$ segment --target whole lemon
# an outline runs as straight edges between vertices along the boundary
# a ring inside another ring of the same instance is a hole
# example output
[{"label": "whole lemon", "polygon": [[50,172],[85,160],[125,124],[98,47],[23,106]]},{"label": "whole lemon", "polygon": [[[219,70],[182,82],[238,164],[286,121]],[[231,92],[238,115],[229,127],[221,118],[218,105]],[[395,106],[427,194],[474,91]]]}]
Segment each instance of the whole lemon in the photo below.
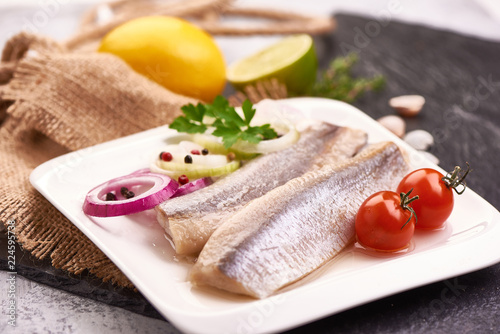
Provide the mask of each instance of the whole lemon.
[{"label": "whole lemon", "polygon": [[124,23],[108,33],[102,40],[99,48],[99,52],[111,53],[119,57],[129,64],[135,71],[144,75],[173,92],[183,95],[197,98],[210,103],[215,97],[223,91],[225,84],[225,64],[223,55],[211,36],[187,21],[175,17],[157,16],[151,16],[135,19]]}]

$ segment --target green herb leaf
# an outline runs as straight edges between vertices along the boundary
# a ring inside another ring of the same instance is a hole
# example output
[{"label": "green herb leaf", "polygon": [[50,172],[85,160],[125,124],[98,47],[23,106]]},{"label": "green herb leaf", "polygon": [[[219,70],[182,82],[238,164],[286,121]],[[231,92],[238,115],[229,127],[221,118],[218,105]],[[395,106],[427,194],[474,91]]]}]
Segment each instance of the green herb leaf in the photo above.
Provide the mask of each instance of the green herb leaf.
[{"label": "green herb leaf", "polygon": [[321,79],[316,82],[310,92],[311,96],[325,97],[344,101],[351,103],[367,91],[376,91],[382,89],[385,83],[383,76],[376,76],[370,79],[366,78],[356,78],[352,76],[351,71],[354,64],[358,61],[358,57],[354,52],[344,57],[338,57],[331,62],[329,68],[321,74]]},{"label": "green herb leaf", "polygon": [[250,143],[256,144],[259,143],[262,139],[262,138],[256,135],[246,131],[244,132],[242,132],[240,136],[241,139],[246,141]]},{"label": "green herb leaf", "polygon": [[178,130],[176,131],[181,132],[183,132],[192,134],[195,133],[203,133],[207,130],[207,126],[203,124],[197,124],[196,122],[192,122],[187,118],[183,116],[179,116],[168,126],[172,129]]},{"label": "green herb leaf", "polygon": [[[250,127],[246,129],[244,133],[255,137],[260,138],[257,142],[260,142],[260,140],[265,139],[272,139],[277,137],[277,134],[275,130],[270,127],[270,124],[264,124],[264,125],[257,127]],[[246,140],[249,141],[251,140]]]},{"label": "green herb leaf", "polygon": [[225,147],[229,148],[239,140],[247,141],[251,143],[257,143],[264,139],[272,139],[277,137],[276,131],[268,124],[260,126],[250,126],[252,120],[256,111],[250,101],[247,100],[242,104],[243,118],[236,112],[235,108],[230,106],[228,101],[223,96],[217,96],[214,100],[212,104],[198,105],[189,104],[181,108],[185,116],[179,116],[170,124],[170,128],[175,129],[179,132],[192,133],[204,133],[209,127],[214,128],[213,135],[221,138]]},{"label": "green herb leaf", "polygon": [[242,110],[245,118],[245,124],[248,126],[250,126],[250,122],[253,118],[255,114],[256,110],[253,107],[252,103],[247,99],[243,102],[242,106]]},{"label": "green herb leaf", "polygon": [[238,114],[234,108],[230,106],[228,102],[225,98],[221,96],[217,96],[212,104],[213,105],[207,105],[207,108],[215,118],[223,121],[234,122],[239,126],[243,126],[246,124],[243,120]]},{"label": "green herb leaf", "polygon": [[195,106],[193,104],[189,104],[185,106],[184,105],[181,109],[188,119],[202,123],[205,112],[206,111],[204,106],[200,103],[197,104],[199,105]]},{"label": "green herb leaf", "polygon": [[229,148],[230,147],[236,143],[240,137],[241,133],[241,129],[235,124],[233,123],[229,123],[222,126],[217,127],[215,131],[211,134],[218,137],[222,137],[224,146],[225,148]]},{"label": "green herb leaf", "polygon": [[215,121],[210,125],[215,128],[222,127],[224,126],[224,124],[223,120],[219,119],[215,119]]}]

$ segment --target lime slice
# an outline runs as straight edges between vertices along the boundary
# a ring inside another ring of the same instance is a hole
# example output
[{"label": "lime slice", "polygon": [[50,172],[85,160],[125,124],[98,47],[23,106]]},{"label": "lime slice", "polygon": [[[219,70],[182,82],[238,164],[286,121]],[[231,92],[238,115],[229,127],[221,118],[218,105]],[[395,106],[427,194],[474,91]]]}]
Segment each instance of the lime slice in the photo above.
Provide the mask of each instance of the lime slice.
[{"label": "lime slice", "polygon": [[306,92],[316,80],[317,60],[313,40],[310,35],[302,34],[287,37],[276,43],[248,57],[234,63],[229,66],[227,70],[227,79],[235,88],[241,90],[248,85],[264,79],[276,78],[287,86],[288,91],[297,94],[301,94]]}]

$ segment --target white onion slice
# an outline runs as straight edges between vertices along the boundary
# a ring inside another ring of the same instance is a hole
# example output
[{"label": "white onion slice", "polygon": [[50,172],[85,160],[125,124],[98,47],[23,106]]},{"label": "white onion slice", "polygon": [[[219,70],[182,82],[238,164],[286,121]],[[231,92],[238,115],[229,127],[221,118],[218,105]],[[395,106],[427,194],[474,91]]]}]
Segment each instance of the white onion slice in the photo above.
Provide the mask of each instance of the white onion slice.
[{"label": "white onion slice", "polygon": [[[248,153],[257,153],[264,154],[273,152],[285,149],[291,146],[297,142],[300,138],[300,134],[292,123],[283,123],[279,126],[286,128],[285,134],[280,137],[273,139],[263,140],[256,144],[251,143],[244,141],[239,141],[234,144],[233,147],[236,150]],[[277,125],[273,124],[271,125],[276,129]]]},{"label": "white onion slice", "polygon": [[215,167],[209,167],[200,165],[186,164],[180,164],[155,160],[150,166],[151,172],[163,174],[175,179],[182,175],[186,175],[190,179],[196,179],[204,177],[213,177],[225,175],[230,173],[234,171],[240,167],[240,161],[236,160],[229,162],[223,166]]},{"label": "white onion slice", "polygon": [[254,158],[259,154],[242,152],[232,149],[234,148],[226,149],[223,144],[221,137],[217,137],[207,133],[203,134],[193,134],[192,140],[197,143],[208,149],[211,154],[222,154],[226,155],[230,152],[234,153],[237,160],[249,160]]},{"label": "white onion slice", "polygon": [[212,179],[208,177],[203,177],[205,178],[200,178],[188,183],[183,185],[179,187],[172,197],[172,198],[185,195],[195,191],[203,188],[213,183]]},{"label": "white onion slice", "polygon": [[270,153],[288,148],[297,142],[301,135],[292,122],[282,121],[281,122],[271,123],[271,125],[277,132],[282,134],[282,136],[274,139],[263,140],[256,144],[245,141],[237,141],[229,150],[224,148],[221,137],[216,137],[208,133],[202,134],[197,134],[193,135],[193,141],[206,147],[210,152],[227,154],[229,152],[234,152],[237,159],[243,160],[252,159],[258,154],[263,154]]},{"label": "white onion slice", "polygon": [[[166,175],[147,172],[140,170],[131,174],[116,178],[108,181],[90,190],[85,199],[83,206],[84,213],[90,216],[101,217],[111,217],[131,214],[151,209],[172,196],[178,190],[178,183]],[[125,187],[136,192],[135,196],[129,199],[121,198],[120,191],[121,187]],[[117,196],[117,200],[105,201],[106,193],[112,192]]]}]

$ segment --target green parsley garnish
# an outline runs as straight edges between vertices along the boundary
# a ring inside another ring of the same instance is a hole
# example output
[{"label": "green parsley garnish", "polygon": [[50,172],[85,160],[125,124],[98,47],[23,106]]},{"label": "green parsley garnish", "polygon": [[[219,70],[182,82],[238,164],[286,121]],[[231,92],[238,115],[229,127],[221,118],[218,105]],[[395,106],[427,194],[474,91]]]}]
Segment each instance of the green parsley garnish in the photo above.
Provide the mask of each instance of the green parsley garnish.
[{"label": "green parsley garnish", "polygon": [[270,124],[266,124],[259,126],[251,126],[250,123],[254,116],[256,111],[249,100],[245,100],[242,105],[243,116],[242,118],[223,96],[217,96],[214,100],[212,104],[204,104],[198,103],[196,106],[192,104],[185,105],[181,109],[184,115],[178,117],[171,123],[169,127],[178,131],[192,134],[197,133],[204,133],[210,128],[215,128],[211,135],[221,137],[225,148],[229,148],[239,140],[246,141],[252,143],[258,143],[262,140],[277,138],[277,134],[275,130],[271,128]]}]

